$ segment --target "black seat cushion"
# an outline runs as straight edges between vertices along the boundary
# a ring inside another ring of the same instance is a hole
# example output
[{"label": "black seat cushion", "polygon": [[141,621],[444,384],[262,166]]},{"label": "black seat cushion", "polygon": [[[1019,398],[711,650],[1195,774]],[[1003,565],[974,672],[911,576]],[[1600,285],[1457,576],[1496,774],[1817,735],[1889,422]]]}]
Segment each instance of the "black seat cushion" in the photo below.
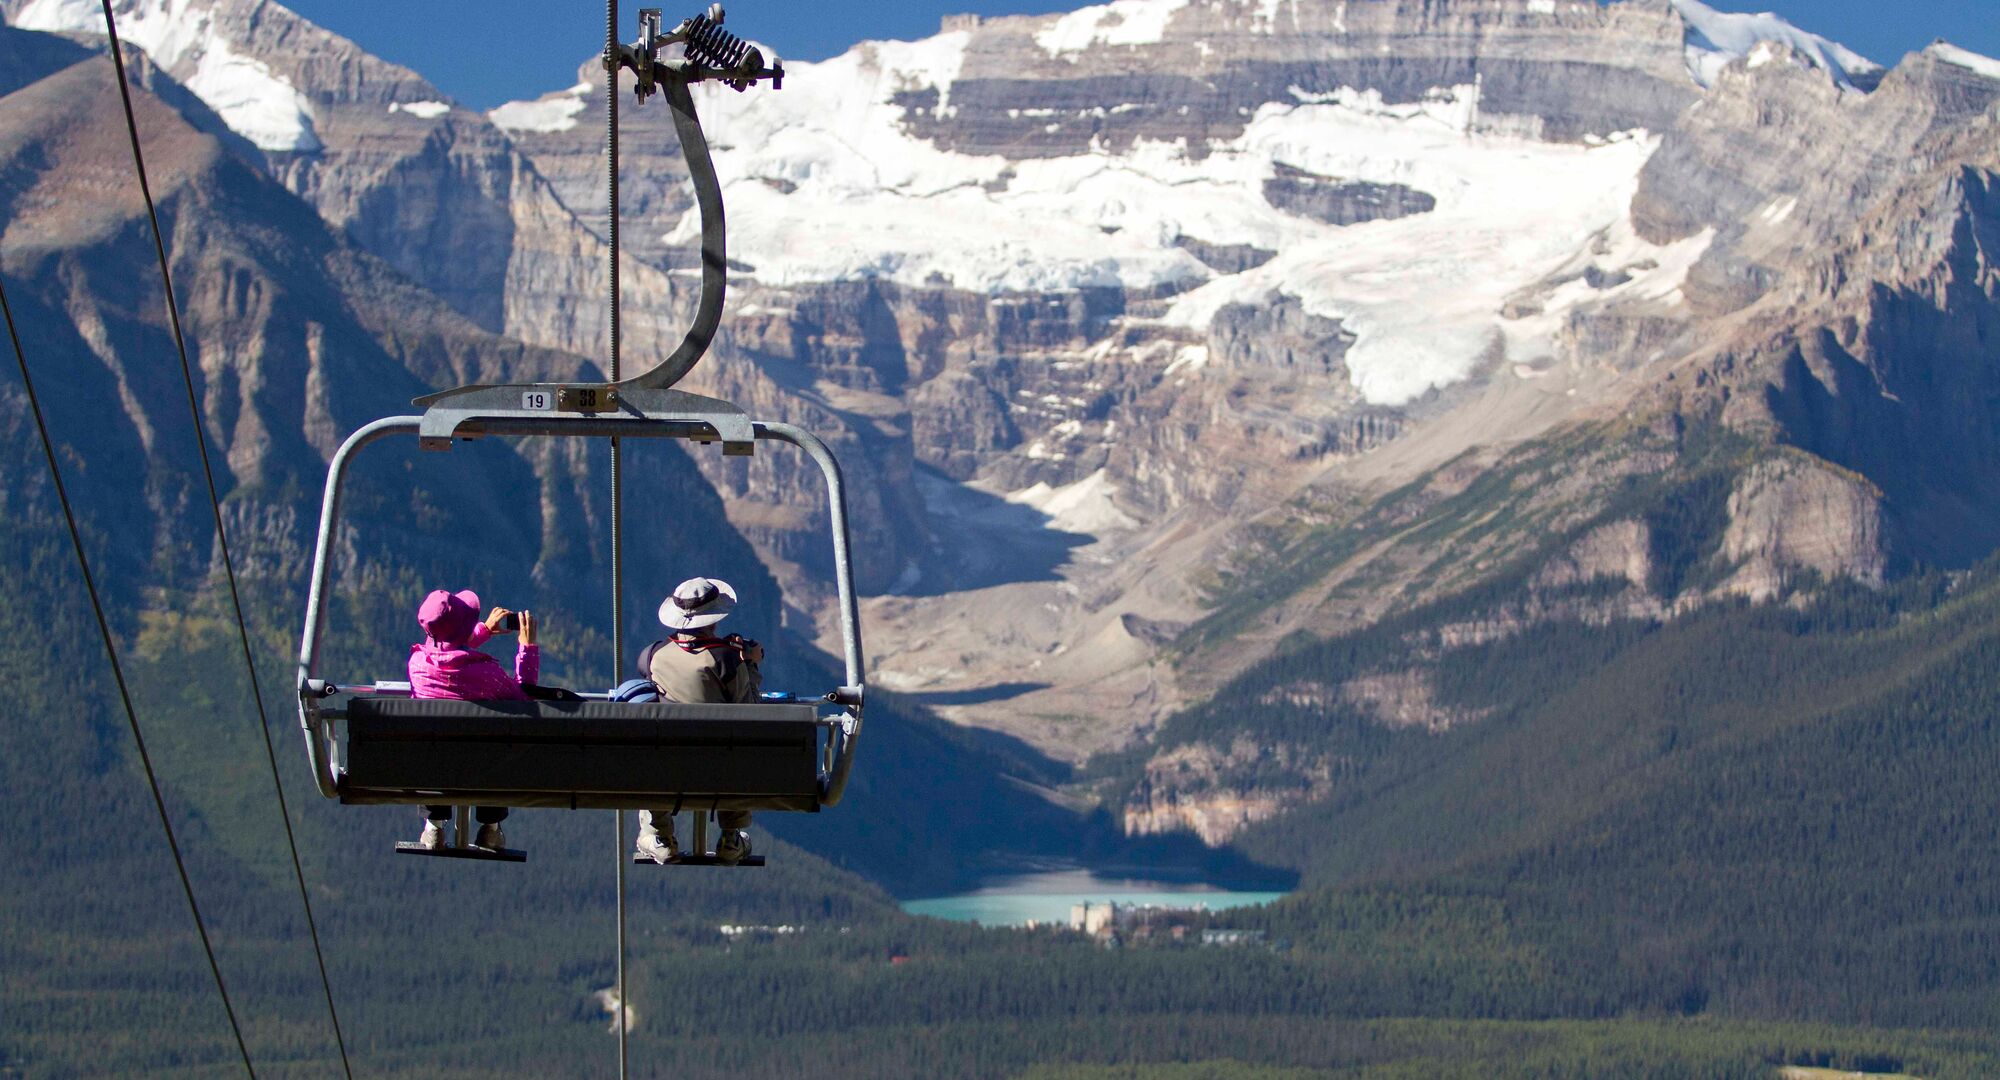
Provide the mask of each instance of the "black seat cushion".
[{"label": "black seat cushion", "polygon": [[344,802],[477,803],[486,805],[817,810],[821,727],[813,704],[700,705],[585,701],[475,701],[355,698],[346,708],[347,749],[340,793]]}]

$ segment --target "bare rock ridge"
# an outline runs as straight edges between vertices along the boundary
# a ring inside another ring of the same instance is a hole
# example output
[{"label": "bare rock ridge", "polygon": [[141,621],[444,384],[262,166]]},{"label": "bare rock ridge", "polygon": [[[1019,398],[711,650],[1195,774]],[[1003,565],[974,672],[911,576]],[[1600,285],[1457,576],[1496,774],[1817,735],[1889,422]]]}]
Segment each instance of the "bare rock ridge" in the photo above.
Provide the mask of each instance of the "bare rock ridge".
[{"label": "bare rock ridge", "polygon": [[1317,175],[1280,163],[1273,177],[1265,181],[1263,194],[1273,206],[1332,225],[1348,225],[1375,220],[1390,220],[1435,209],[1436,199],[1427,193],[1403,185],[1341,180]]},{"label": "bare rock ridge", "polygon": [[1065,156],[1099,142],[1111,148],[1184,139],[1192,149],[1237,136],[1259,105],[1345,89],[1377,93],[1389,104],[1418,103],[1446,87],[1480,84],[1482,122],[1565,140],[1634,127],[1663,131],[1694,96],[1685,68],[1685,25],[1666,0],[1542,6],[1521,0],[1395,0],[1377,3],[1302,0],[1271,5],[1225,2],[1087,8],[1056,19],[1026,16],[983,20],[970,34],[964,65],[948,91],[914,89],[897,98],[917,131],[956,151],[1013,156]]}]

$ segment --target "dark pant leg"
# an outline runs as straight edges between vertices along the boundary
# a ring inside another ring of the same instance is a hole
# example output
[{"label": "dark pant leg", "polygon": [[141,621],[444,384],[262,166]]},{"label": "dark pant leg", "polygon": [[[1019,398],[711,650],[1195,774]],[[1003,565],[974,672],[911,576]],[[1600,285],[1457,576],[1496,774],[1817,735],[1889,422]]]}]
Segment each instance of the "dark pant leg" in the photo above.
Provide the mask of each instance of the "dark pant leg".
[{"label": "dark pant leg", "polygon": [[752,813],[748,811],[736,810],[718,810],[716,814],[718,825],[723,830],[738,830],[750,828],[752,819]]},{"label": "dark pant leg", "polygon": [[424,809],[427,820],[441,822],[449,822],[453,815],[453,807],[449,805],[426,805]]},{"label": "dark pant leg", "polygon": [[510,808],[504,807],[496,807],[480,806],[475,808],[475,820],[480,824],[496,824],[506,820]]}]

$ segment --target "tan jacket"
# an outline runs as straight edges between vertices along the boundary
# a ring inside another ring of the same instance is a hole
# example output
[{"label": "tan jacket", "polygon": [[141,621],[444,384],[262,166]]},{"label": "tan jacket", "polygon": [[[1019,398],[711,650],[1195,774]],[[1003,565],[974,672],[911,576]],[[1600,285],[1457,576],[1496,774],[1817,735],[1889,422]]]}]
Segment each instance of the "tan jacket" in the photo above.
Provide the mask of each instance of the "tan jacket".
[{"label": "tan jacket", "polygon": [[752,703],[757,701],[761,688],[761,672],[758,664],[743,657],[740,645],[721,639],[704,637],[691,640],[676,636],[654,650],[649,674],[665,701],[688,703]]}]

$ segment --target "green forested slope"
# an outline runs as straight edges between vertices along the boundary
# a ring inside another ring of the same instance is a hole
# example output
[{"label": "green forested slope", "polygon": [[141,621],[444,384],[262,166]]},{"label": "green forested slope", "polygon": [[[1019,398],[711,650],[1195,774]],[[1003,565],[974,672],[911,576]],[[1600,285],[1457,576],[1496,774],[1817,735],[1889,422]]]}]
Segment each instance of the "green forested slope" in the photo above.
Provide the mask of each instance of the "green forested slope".
[{"label": "green forested slope", "polygon": [[[1459,652],[1436,670],[1445,695],[1498,707],[1491,717],[1448,735],[1375,733],[1366,766],[1336,796],[1251,835],[1244,847],[1271,859],[1292,859],[1317,886],[1490,902],[1514,934],[1540,949],[1552,976],[1594,1009],[1642,1008],[1899,1025],[1993,1026],[2000,1017],[1992,980],[2000,965],[2000,845],[1989,818],[2000,793],[2000,584],[1988,566],[1958,579],[1922,578],[1883,595],[1836,589],[1795,606],[1729,607],[1668,624],[1546,625]],[[1246,696],[1304,673],[1326,674],[1360,647],[1352,641],[1305,647],[1231,689]],[[1319,932],[1327,914],[1305,899],[1244,920],[1304,934]]]},{"label": "green forested slope", "polygon": [[[1649,942],[1629,960],[1614,935],[1633,918],[1615,899],[1635,883],[1660,880],[1645,858],[1592,885],[1586,837],[1609,846],[1654,818],[1642,808],[1495,862],[1438,857],[1436,870],[1356,888],[1313,866],[1326,887],[1238,922],[1267,924],[1290,943],[1285,951],[1166,947],[1106,952],[1076,936],[981,930],[901,917],[877,889],[789,846],[762,873],[633,872],[631,913],[635,1075],[1010,1077],[1041,1066],[1202,1062],[1218,1078],[1287,1069],[1337,1076],[1766,1076],[1779,1061],[1889,1064],[1934,1076],[1981,1076],[2000,1066],[2000,1049],[1984,1038],[1741,1023],[1726,1016],[1861,1015],[1812,1002],[1686,998],[1686,954]],[[5,602],[37,613],[33,634],[0,653],[13,694],[0,733],[0,854],[12,871],[0,881],[0,1066],[33,1076],[228,1072],[233,1053],[124,737],[116,727],[91,628],[51,528],[7,528]],[[412,824],[403,811],[336,809],[293,787],[294,806],[350,1042],[367,1076],[549,1076],[608,1069],[612,1044],[592,994],[612,981],[609,815],[524,812],[513,827],[534,852],[527,867],[468,866],[388,856],[386,845]],[[261,745],[232,700],[229,641],[196,625],[148,627],[127,654],[221,959],[265,1075],[325,1076],[331,1052],[275,821],[261,801]],[[1868,630],[1948,644],[1985,596],[1977,592],[1933,619]],[[803,934],[730,942],[714,930],[721,922],[794,923]],[[1670,914],[1718,900],[1699,891],[1659,897]],[[1764,986],[1809,986],[1825,966],[1800,978],[1766,964]],[[1797,938],[1754,921],[1743,929],[1776,950]],[[1438,759],[1409,764],[1409,778],[1443,773]],[[1705,1015],[1687,1023],[1644,1019],[1683,1009]],[[1054,1072],[1048,1076],[1155,1076],[1154,1072]],[[167,709],[212,697],[216,710]]]}]

